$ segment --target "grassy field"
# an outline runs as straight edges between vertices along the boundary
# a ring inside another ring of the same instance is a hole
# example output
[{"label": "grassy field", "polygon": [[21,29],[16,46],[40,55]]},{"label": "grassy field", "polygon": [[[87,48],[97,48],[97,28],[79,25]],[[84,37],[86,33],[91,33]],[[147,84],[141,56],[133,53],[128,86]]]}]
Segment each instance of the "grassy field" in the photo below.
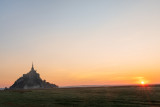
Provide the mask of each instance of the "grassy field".
[{"label": "grassy field", "polygon": [[160,87],[98,87],[96,88],[59,88],[55,89],[37,90],[17,90],[13,91],[13,90],[0,91],[0,107],[160,107]]}]

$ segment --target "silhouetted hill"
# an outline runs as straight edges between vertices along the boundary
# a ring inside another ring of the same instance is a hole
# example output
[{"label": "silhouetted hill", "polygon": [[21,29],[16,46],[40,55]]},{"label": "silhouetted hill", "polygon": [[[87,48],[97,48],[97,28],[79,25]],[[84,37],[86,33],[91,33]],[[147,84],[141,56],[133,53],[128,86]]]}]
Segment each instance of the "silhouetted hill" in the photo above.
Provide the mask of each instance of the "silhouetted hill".
[{"label": "silhouetted hill", "polygon": [[41,79],[40,76],[36,71],[35,69],[34,71],[33,64],[31,70],[29,73],[25,74],[22,74],[24,75],[17,80],[15,82],[9,89],[30,89],[45,88],[57,88],[58,86],[54,84],[52,84],[48,82],[45,82],[47,81]]}]

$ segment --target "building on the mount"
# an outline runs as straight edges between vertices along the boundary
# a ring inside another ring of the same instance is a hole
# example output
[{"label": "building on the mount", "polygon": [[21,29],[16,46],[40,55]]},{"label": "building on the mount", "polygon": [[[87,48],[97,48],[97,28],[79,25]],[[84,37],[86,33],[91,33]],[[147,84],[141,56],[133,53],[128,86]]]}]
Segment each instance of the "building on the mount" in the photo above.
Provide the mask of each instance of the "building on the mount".
[{"label": "building on the mount", "polygon": [[57,88],[58,86],[54,84],[52,84],[48,82],[45,81],[47,80],[42,80],[40,77],[39,72],[38,74],[34,68],[33,64],[32,63],[32,67],[30,71],[31,72],[26,73],[28,74],[22,74],[24,75],[17,80],[15,82],[9,89],[34,89],[49,88]]}]

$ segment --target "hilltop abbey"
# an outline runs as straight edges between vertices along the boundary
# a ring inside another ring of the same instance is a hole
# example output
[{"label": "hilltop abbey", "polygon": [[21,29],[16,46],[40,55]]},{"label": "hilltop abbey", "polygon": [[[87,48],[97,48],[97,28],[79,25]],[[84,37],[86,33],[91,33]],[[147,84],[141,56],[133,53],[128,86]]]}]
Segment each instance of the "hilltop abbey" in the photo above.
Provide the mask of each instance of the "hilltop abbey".
[{"label": "hilltop abbey", "polygon": [[15,83],[8,89],[34,89],[49,88],[57,88],[58,86],[54,84],[52,84],[48,82],[45,82],[47,81],[41,79],[39,73],[38,74],[34,68],[33,64],[32,62],[32,66],[30,72],[26,73],[28,74],[22,74],[24,75],[15,81]]}]

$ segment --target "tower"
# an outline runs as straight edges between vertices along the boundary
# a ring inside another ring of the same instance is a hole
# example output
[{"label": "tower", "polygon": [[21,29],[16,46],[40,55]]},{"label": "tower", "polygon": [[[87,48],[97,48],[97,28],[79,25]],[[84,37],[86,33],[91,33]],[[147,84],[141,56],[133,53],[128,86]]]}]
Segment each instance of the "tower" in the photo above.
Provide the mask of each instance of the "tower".
[{"label": "tower", "polygon": [[36,72],[36,69],[35,71],[33,63],[32,61],[32,66],[30,72]]},{"label": "tower", "polygon": [[32,61],[32,66],[31,70],[34,70],[33,62]]}]

